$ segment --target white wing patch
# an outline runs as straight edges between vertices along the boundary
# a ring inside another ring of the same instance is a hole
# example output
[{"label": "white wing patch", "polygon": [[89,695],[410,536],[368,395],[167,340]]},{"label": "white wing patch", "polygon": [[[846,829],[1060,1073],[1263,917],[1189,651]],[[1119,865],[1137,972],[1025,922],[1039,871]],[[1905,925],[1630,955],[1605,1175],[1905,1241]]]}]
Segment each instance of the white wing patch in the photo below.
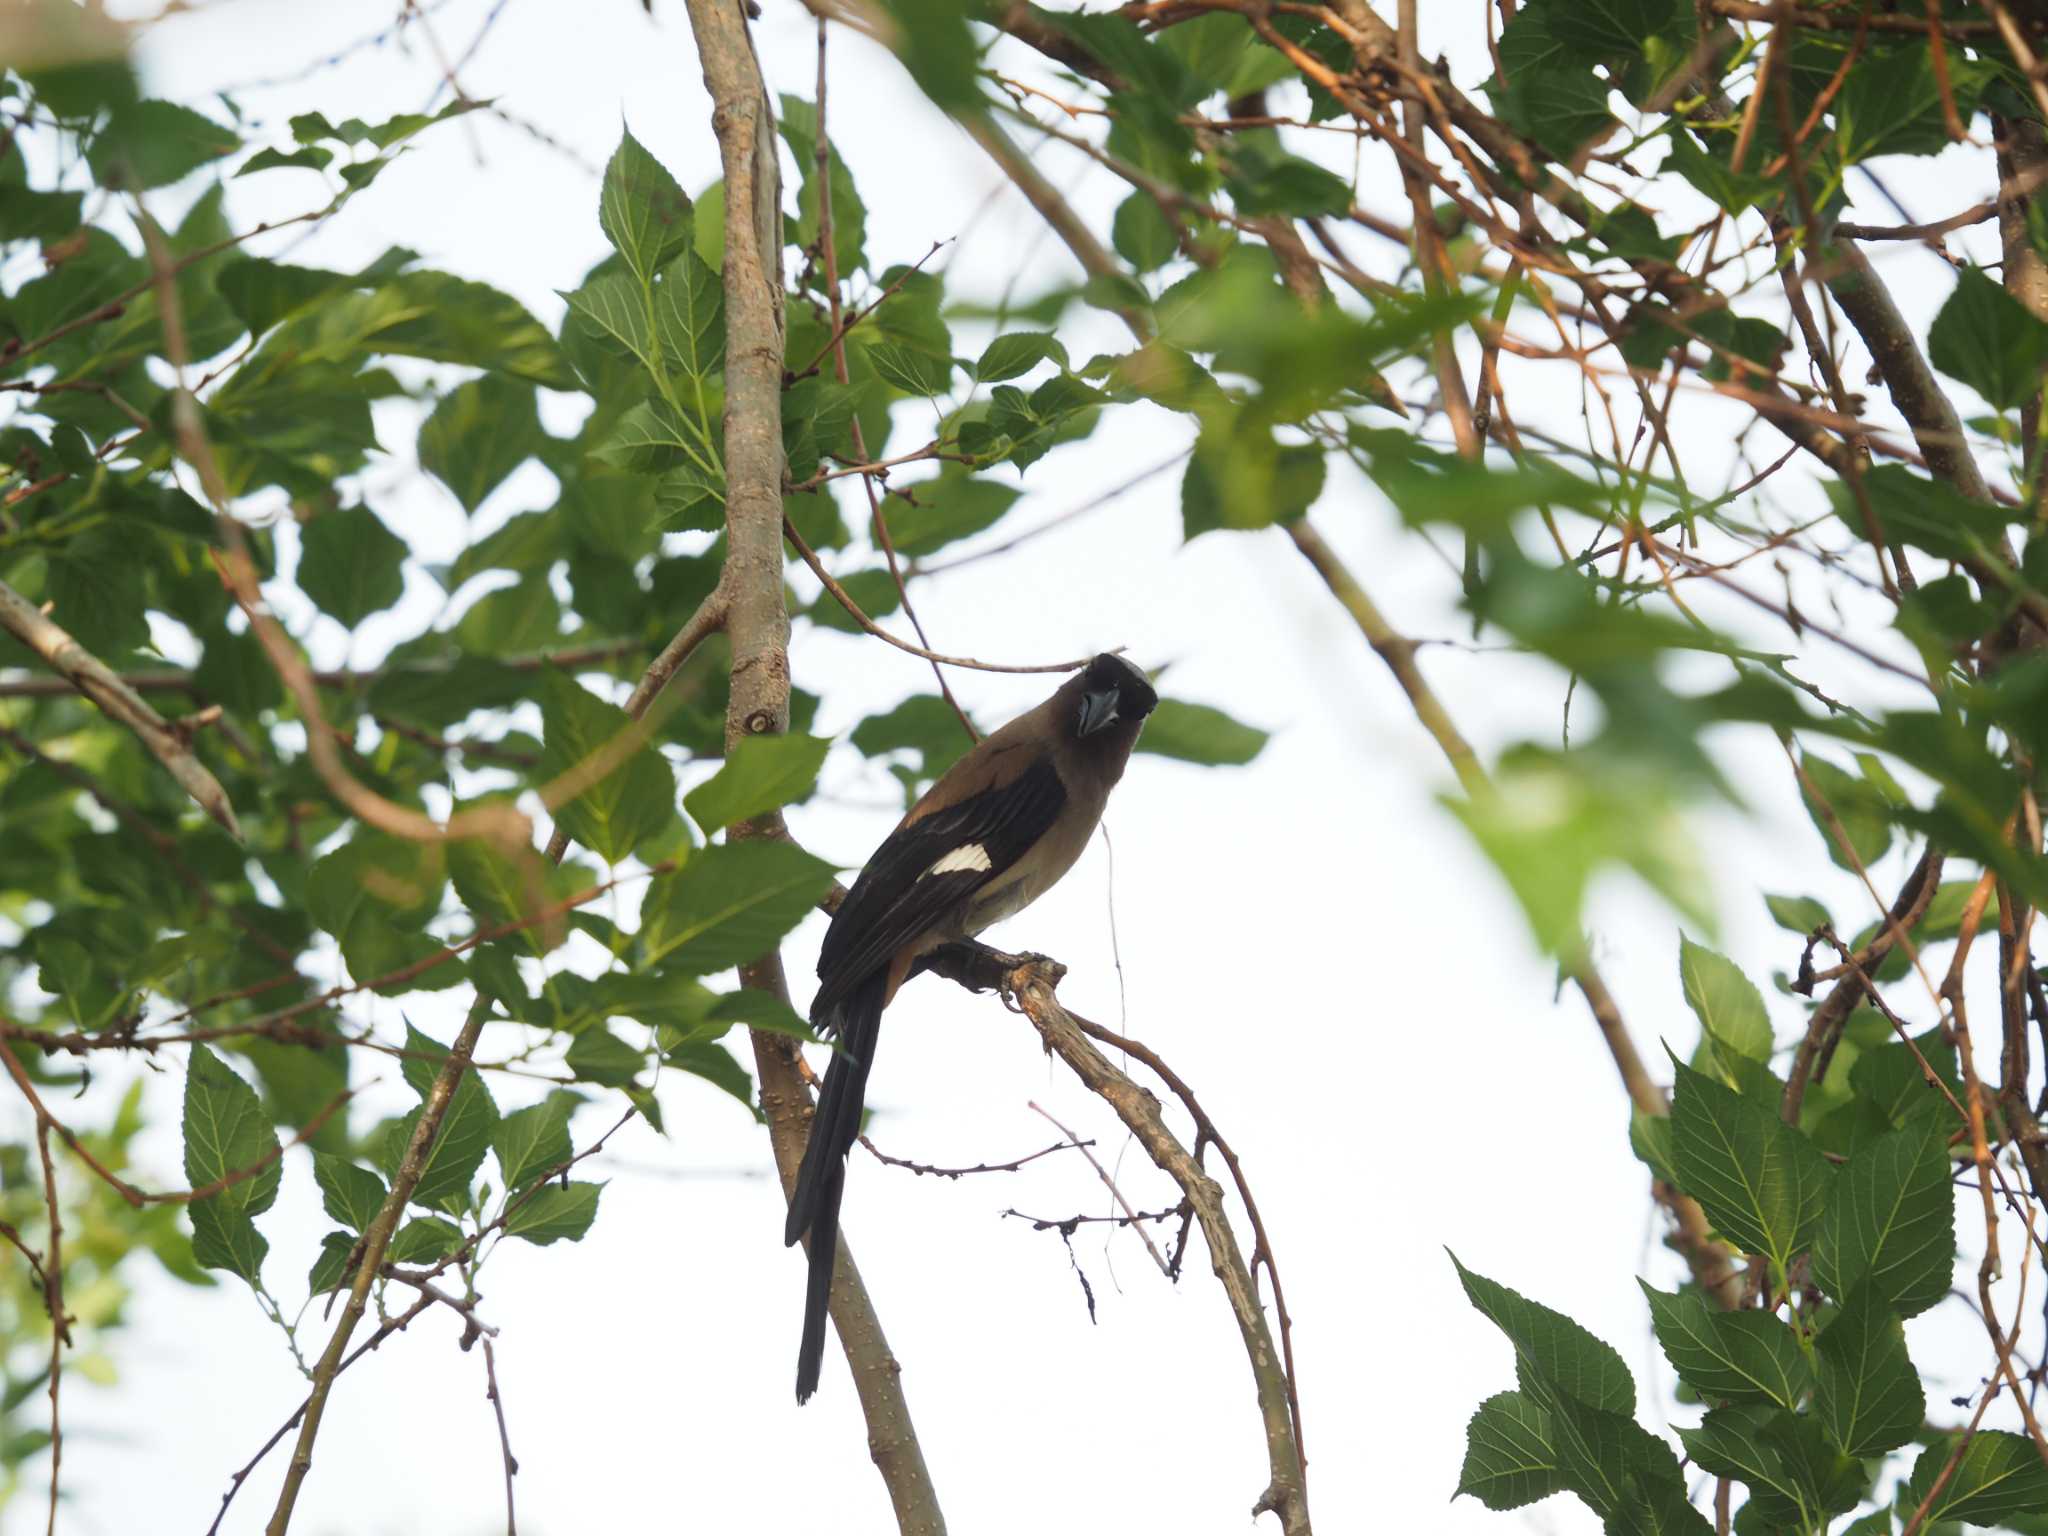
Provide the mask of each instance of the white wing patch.
[{"label": "white wing patch", "polygon": [[950,852],[935,863],[926,872],[927,876],[958,872],[989,872],[992,868],[992,862],[986,849],[980,843],[969,843]]}]

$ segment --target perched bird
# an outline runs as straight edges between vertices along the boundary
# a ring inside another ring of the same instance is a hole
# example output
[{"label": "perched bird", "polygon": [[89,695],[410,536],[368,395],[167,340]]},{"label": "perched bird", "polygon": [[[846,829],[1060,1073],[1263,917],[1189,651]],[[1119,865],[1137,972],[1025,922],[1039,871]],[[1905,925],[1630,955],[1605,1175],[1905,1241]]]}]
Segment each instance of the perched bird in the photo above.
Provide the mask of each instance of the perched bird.
[{"label": "perched bird", "polygon": [[1049,699],[978,743],[925,793],[873,855],[834,916],[822,946],[811,1023],[838,1043],[826,1073],[787,1216],[785,1244],[810,1236],[807,1302],[798,1365],[797,1398],[804,1403],[818,1387],[847,1153],[857,1137],[883,1011],[922,955],[943,944],[973,936],[1039,898],[1073,866],[1091,838],[1158,696],[1143,673],[1119,656],[1102,653],[1063,684]]}]

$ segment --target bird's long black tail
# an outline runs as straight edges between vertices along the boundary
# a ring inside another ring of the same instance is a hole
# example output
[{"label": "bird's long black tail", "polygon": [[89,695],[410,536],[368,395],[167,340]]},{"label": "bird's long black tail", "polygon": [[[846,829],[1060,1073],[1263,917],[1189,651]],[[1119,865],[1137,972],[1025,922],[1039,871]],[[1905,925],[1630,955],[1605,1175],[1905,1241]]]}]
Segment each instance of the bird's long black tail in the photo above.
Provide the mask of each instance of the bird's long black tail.
[{"label": "bird's long black tail", "polygon": [[806,1307],[798,1364],[797,1397],[801,1404],[815,1392],[821,1368],[827,1310],[836,1257],[839,1213],[845,1178],[845,1157],[858,1135],[887,987],[887,973],[877,972],[814,1024],[835,1034],[838,1045],[825,1074],[809,1138],[789,1205],[785,1231],[785,1244],[794,1244],[809,1233]]}]

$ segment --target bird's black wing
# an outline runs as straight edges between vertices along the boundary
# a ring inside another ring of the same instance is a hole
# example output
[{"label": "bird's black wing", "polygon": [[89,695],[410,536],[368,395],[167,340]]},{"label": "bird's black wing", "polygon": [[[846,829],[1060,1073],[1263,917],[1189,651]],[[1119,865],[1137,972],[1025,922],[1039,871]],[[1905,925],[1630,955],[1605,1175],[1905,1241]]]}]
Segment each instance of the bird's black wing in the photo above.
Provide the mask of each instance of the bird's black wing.
[{"label": "bird's black wing", "polygon": [[822,984],[813,1009],[813,1020],[822,1023],[839,1001],[865,978],[885,966],[903,946],[945,920],[959,905],[1014,865],[1048,830],[1066,803],[1066,790],[1050,758],[1043,758],[1010,782],[987,788],[962,801],[902,826],[876,850],[836,914],[821,949],[818,969]]}]

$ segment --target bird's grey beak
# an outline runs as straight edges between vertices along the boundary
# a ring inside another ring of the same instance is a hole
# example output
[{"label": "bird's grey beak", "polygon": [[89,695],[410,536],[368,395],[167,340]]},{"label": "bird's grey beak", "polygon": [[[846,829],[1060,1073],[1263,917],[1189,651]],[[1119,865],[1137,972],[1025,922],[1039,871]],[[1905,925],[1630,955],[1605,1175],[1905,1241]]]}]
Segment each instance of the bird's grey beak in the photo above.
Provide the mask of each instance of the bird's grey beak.
[{"label": "bird's grey beak", "polygon": [[1114,688],[1084,693],[1082,697],[1077,733],[1078,738],[1084,739],[1107,727],[1118,718],[1118,696]]}]

